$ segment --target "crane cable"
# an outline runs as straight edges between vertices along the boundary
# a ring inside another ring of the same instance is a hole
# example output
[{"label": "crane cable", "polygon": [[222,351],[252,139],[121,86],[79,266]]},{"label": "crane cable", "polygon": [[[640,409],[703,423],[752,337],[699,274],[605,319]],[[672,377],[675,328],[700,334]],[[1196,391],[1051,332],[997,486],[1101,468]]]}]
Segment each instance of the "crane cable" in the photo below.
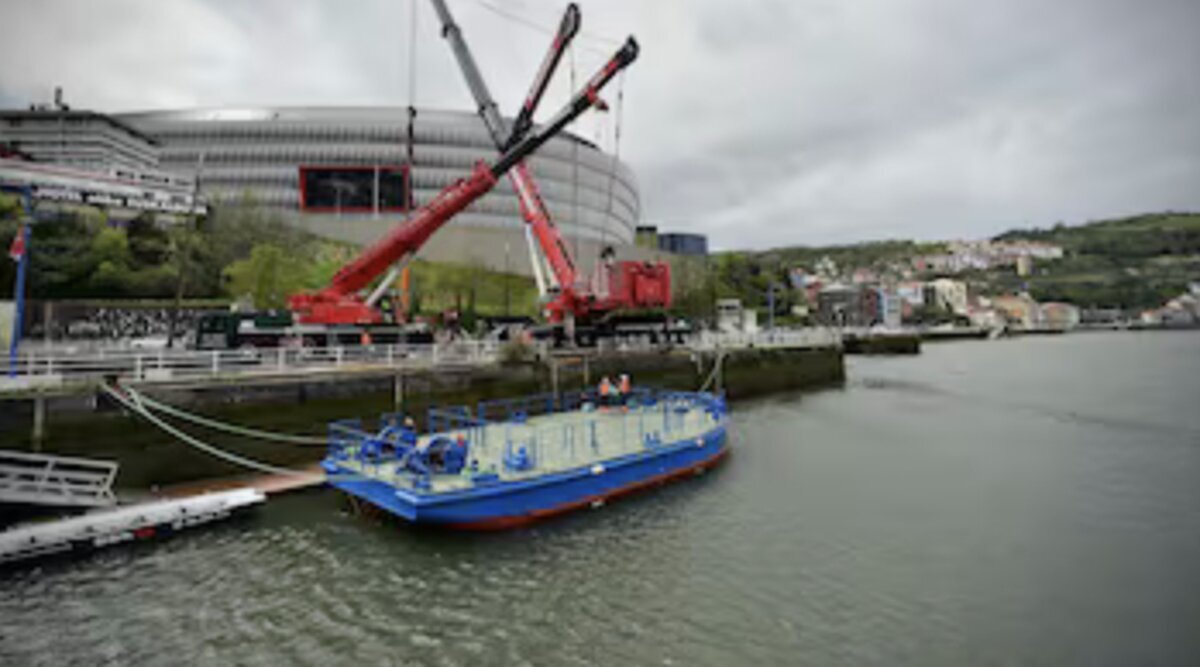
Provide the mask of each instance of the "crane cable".
[{"label": "crane cable", "polygon": [[[406,148],[409,173],[409,190],[408,195],[410,199],[415,199],[412,192],[412,176],[414,156],[414,128],[416,112],[417,69],[416,65],[417,53],[416,45],[418,13],[417,0],[410,0],[410,39],[409,43],[407,83],[408,87],[408,115]],[[405,207],[405,216],[407,221],[413,202],[409,201]]]},{"label": "crane cable", "polygon": [[[579,142],[577,138],[571,136],[572,150],[572,220],[575,231],[572,235],[574,256],[579,258],[579,240],[583,226],[579,216],[579,160],[578,156]],[[568,52],[570,68],[570,87],[572,91],[576,90],[576,72],[575,49],[573,42],[568,48]]]},{"label": "crane cable", "polygon": [[724,361],[725,355],[725,350],[721,348],[718,348],[714,361],[712,370],[708,377],[697,391],[701,393],[705,392],[718,374]]},{"label": "crane cable", "polygon": [[[557,35],[557,29],[546,26],[535,20],[527,18],[483,0],[474,0],[477,5],[490,12],[510,22],[552,37]],[[598,44],[611,45],[621,45],[621,40],[606,36],[580,30],[575,37],[580,40],[590,40]],[[596,46],[581,44],[583,50],[607,57],[607,51]]]},{"label": "crane cable", "polygon": [[[611,218],[613,214],[614,187],[616,172],[619,165],[623,108],[625,73],[622,69],[618,79],[618,92],[614,123],[614,142],[612,162],[609,175],[607,208],[606,213],[607,217]],[[607,224],[601,226],[602,246],[606,244],[606,238]]]}]

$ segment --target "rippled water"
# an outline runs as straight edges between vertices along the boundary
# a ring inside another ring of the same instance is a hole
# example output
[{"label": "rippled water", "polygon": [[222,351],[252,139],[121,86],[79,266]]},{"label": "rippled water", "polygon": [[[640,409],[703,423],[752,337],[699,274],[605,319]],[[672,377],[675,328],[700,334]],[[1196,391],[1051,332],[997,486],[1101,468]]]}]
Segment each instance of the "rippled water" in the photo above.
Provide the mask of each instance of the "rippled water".
[{"label": "rippled water", "polygon": [[0,576],[0,665],[125,664],[492,664],[596,664],[731,665],[754,664],[1200,664],[1200,333],[1108,334],[930,345],[919,358],[851,359],[846,388],[735,405],[735,456],[709,476],[519,532],[491,535],[443,534],[349,516],[333,493],[317,492],[278,499],[247,519],[154,545],[149,544]]}]

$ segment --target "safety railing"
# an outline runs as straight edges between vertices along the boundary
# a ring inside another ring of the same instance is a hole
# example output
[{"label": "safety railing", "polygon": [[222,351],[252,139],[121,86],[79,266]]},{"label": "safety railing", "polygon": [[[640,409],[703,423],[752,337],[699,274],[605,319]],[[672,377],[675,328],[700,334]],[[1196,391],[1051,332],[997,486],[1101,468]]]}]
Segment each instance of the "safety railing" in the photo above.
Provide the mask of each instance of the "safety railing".
[{"label": "safety railing", "polygon": [[[461,443],[470,448],[469,461],[451,473],[465,483],[493,482],[501,472],[508,477],[539,474],[549,469],[562,469],[661,446],[694,435],[724,419],[725,407],[723,396],[704,393],[667,391],[639,387],[628,393],[618,405],[603,406],[594,401],[594,391],[482,401],[475,406],[430,408],[427,417],[426,447],[440,438],[449,443]],[[399,415],[384,414],[380,419],[378,432],[365,432],[360,421],[341,421],[330,424],[329,442],[330,458],[336,461],[355,462],[364,473],[383,477],[402,488],[429,489],[430,476],[427,464],[415,467],[407,464],[425,454],[403,445],[398,431],[387,427],[401,424]],[[582,418],[569,420],[539,420],[530,416],[579,411]]]},{"label": "safety railing", "polygon": [[53,506],[94,507],[113,505],[116,501],[112,488],[119,467],[115,462],[73,457],[55,456],[18,451],[0,450],[0,502]]},{"label": "safety railing", "polygon": [[450,343],[319,347],[289,347],[202,351],[186,350],[133,351],[127,350],[91,350],[80,353],[61,351],[26,352],[17,358],[15,377],[0,377],[0,390],[57,385],[73,381],[99,379],[139,382],[173,381],[230,376],[300,374],[339,370],[480,364],[491,363],[497,359],[499,344],[488,341],[455,341]]},{"label": "safety railing", "polygon": [[[354,369],[393,368],[486,364],[497,362],[502,343],[492,340],[463,340],[432,344],[413,344],[313,347],[252,348],[208,351],[162,349],[156,350],[50,348],[24,351],[17,357],[14,376],[0,375],[0,392],[58,385],[73,382],[105,379],[126,382],[161,382],[235,376],[293,375]],[[762,331],[755,333],[697,332],[669,342],[638,338],[626,339],[614,344],[622,350],[657,348],[665,344],[698,350],[757,348],[798,348],[835,347],[841,344],[841,335],[833,329],[811,329]]]},{"label": "safety railing", "polygon": [[741,332],[723,332],[703,331],[693,335],[688,340],[689,346],[695,349],[709,350],[715,349],[764,348],[814,348],[837,347],[842,343],[842,334],[835,329],[816,327],[811,328],[762,330],[753,333]]}]

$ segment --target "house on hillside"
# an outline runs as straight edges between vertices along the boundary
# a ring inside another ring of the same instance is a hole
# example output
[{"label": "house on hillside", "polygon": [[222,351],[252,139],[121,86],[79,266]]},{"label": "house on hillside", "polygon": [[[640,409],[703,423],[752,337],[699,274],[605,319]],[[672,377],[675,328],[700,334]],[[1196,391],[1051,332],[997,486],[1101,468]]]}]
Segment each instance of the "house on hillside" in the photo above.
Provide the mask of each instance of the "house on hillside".
[{"label": "house on hillside", "polygon": [[1081,318],[1080,309],[1073,304],[1061,302],[1049,302],[1041,304],[1040,308],[1042,325],[1053,328],[1067,330],[1073,329],[1079,325]]},{"label": "house on hillside", "polygon": [[992,306],[1002,314],[1010,325],[1025,329],[1035,328],[1041,325],[1041,310],[1038,303],[1026,293],[1015,295],[996,296],[991,299]]}]

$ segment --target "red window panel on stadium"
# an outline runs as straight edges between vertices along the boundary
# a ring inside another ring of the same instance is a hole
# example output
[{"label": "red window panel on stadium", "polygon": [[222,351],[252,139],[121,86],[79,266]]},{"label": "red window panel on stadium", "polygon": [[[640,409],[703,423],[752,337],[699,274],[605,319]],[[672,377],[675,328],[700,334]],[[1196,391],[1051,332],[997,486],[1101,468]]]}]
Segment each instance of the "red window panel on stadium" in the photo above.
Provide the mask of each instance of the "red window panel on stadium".
[{"label": "red window panel on stadium", "polygon": [[412,198],[407,165],[356,166],[332,165],[301,165],[299,169],[299,207],[302,211],[316,213],[350,213],[405,212]]}]

